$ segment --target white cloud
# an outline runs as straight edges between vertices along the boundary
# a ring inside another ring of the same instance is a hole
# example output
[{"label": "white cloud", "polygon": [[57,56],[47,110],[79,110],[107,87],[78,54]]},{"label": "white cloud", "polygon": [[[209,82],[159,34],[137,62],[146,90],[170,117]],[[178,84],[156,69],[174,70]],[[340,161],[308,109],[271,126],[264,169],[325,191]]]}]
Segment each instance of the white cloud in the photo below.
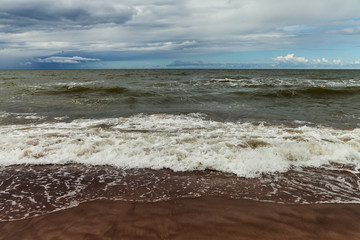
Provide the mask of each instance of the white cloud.
[{"label": "white cloud", "polygon": [[351,28],[335,29],[329,30],[330,33],[337,33],[351,35],[356,35],[360,34],[360,27],[351,27]]},{"label": "white cloud", "polygon": [[323,63],[328,63],[328,60],[325,58],[323,58],[321,59]]},{"label": "white cloud", "polygon": [[322,59],[313,59],[313,62],[317,64],[325,64],[329,63],[329,60],[325,58],[320,58]]},{"label": "white cloud", "polygon": [[49,57],[42,59],[38,59],[37,63],[38,62],[43,63],[57,63],[74,64],[78,64],[82,62],[98,61],[101,59],[91,58],[87,58],[75,56],[71,57],[67,57],[51,56],[53,57]]},{"label": "white cloud", "polygon": [[345,63],[340,59],[334,59],[330,60],[324,57],[313,59],[310,61],[305,57],[297,57],[296,58],[294,54],[288,54],[285,56],[279,56],[271,59],[273,60],[277,62],[277,63],[272,66],[277,67],[301,67],[320,68],[318,67],[325,68],[337,68],[346,66],[350,66],[352,64],[360,64],[360,61],[355,61],[351,63]]},{"label": "white cloud", "polygon": [[279,62],[288,63],[305,63],[309,62],[309,60],[303,57],[295,57],[294,54],[289,54],[285,56],[279,56],[275,58],[272,59]]}]

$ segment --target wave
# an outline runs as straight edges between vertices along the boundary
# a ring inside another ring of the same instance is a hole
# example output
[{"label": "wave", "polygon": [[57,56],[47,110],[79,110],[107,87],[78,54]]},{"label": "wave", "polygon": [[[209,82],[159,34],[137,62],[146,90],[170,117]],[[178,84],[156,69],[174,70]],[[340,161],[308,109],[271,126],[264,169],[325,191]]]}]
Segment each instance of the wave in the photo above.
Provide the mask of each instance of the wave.
[{"label": "wave", "polygon": [[250,95],[268,97],[286,97],[284,98],[293,97],[333,97],[342,97],[358,95],[360,94],[360,87],[349,87],[335,88],[313,87],[300,87],[296,88],[292,87],[284,88],[263,88],[265,87],[252,91],[243,91],[245,90],[231,92],[232,94],[239,95]]},{"label": "wave", "polygon": [[117,93],[121,94],[126,92],[130,90],[129,89],[122,87],[101,87],[95,88],[97,87],[79,86],[56,86],[58,87],[53,87],[49,89],[43,89],[42,93],[52,94],[56,95],[57,94],[63,94],[82,93],[100,92],[107,93]]},{"label": "wave", "polygon": [[[237,95],[251,95],[267,97],[301,97],[305,96],[316,97],[322,97],[351,96],[360,94],[360,86],[346,87],[308,87],[298,86],[296,87],[292,86],[274,87],[270,85],[263,85],[257,85],[247,86],[243,88],[236,88],[236,90],[230,93]],[[101,96],[107,96],[116,95],[136,97],[144,97],[163,96],[168,94],[165,92],[161,93],[157,92],[155,88],[143,89],[135,89],[116,86],[112,87],[98,86],[82,86],[62,85],[60,86],[54,86],[48,87],[36,86],[31,88],[27,88],[25,91],[29,92],[33,95],[57,95],[76,96],[80,95],[86,97],[90,95]],[[203,93],[195,91],[194,94],[199,96],[200,98]],[[233,81],[225,82],[226,83],[234,83]],[[180,95],[180,92],[176,93]]]},{"label": "wave", "polygon": [[260,87],[291,88],[289,87],[298,88],[333,88],[360,87],[360,80],[350,79],[343,80],[337,79],[332,80],[324,79],[325,80],[317,79],[295,79],[269,78],[248,78],[244,77],[236,78],[231,78],[225,77],[223,78],[214,78],[207,80],[194,81],[196,85],[215,85],[217,86],[222,85],[226,86],[227,85],[231,86],[246,87],[250,88],[255,87]]},{"label": "wave", "polygon": [[88,97],[89,95],[94,96],[107,96],[116,95],[138,97],[145,97],[158,96],[159,94],[153,91],[148,91],[141,89],[135,89],[123,87],[115,86],[98,86],[76,85],[57,85],[53,86],[34,86],[25,90],[25,91],[29,92],[33,95],[55,95],[76,96],[81,96]]},{"label": "wave", "polygon": [[309,88],[284,90],[280,90],[276,92],[273,94],[267,94],[267,96],[274,96],[272,95],[281,96],[286,96],[284,97],[293,96],[303,96],[305,95],[313,97],[319,96],[323,97],[324,96],[334,97],[335,96],[342,96],[359,94],[360,90],[360,87],[354,87],[334,88],[327,88],[315,87],[311,87]]},{"label": "wave", "polygon": [[311,87],[313,88],[308,88],[301,90],[299,90],[299,92],[304,94],[319,95],[347,95],[358,94],[360,91],[360,87],[351,87],[333,88],[327,88],[315,87]]},{"label": "wave", "polygon": [[257,125],[249,123],[233,122],[219,122],[207,120],[200,114],[178,115],[164,114],[140,115],[124,118],[114,118],[98,120],[76,120],[69,123],[50,123],[0,126],[0,165],[6,166],[20,164],[56,164],[77,163],[95,165],[110,165],[127,169],[132,168],[145,168],[158,169],[167,168],[177,171],[186,171],[210,169],[224,172],[228,172],[245,177],[255,177],[264,173],[285,172],[295,167],[318,167],[333,163],[344,164],[351,164],[360,168],[360,129],[344,130],[320,127],[293,127]]}]

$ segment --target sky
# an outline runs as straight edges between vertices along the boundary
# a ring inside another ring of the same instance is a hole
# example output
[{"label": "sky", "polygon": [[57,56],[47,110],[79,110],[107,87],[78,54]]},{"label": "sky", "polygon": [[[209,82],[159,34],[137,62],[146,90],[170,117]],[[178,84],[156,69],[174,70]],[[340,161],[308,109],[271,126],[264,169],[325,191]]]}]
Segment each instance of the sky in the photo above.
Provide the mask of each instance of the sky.
[{"label": "sky", "polygon": [[80,69],[94,68],[98,69],[137,68],[314,68],[345,68],[360,69],[360,0],[354,0],[201,0],[76,0],[0,0],[0,69]]}]

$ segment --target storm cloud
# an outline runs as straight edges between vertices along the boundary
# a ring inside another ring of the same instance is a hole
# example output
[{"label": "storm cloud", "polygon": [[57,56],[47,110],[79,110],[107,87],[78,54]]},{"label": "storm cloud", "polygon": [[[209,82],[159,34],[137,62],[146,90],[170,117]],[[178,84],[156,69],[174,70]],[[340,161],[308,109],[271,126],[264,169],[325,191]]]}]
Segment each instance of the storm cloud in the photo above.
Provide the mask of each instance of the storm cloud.
[{"label": "storm cloud", "polygon": [[3,25],[3,31],[21,31],[36,30],[57,30],[67,28],[89,27],[100,24],[123,24],[130,20],[135,13],[134,8],[122,5],[112,4],[104,5],[99,2],[84,2],[78,1],[74,3],[66,1],[38,1],[34,2],[30,1],[18,1],[14,0],[3,4],[0,13],[0,24]]}]

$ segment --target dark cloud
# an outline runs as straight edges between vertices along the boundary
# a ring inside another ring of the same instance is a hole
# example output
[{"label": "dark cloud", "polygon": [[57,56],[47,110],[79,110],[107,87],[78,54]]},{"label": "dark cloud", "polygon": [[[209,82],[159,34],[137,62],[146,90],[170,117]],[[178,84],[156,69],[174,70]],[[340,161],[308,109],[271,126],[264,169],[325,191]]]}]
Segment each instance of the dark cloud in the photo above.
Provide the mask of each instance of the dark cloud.
[{"label": "dark cloud", "polygon": [[12,31],[39,30],[57,30],[66,28],[89,27],[100,24],[123,24],[132,19],[132,18],[136,12],[134,8],[125,6],[103,5],[94,5],[83,3],[85,4],[79,6],[73,5],[57,4],[53,2],[12,2],[5,6],[3,5],[0,10],[0,25],[6,26],[2,30]]}]

